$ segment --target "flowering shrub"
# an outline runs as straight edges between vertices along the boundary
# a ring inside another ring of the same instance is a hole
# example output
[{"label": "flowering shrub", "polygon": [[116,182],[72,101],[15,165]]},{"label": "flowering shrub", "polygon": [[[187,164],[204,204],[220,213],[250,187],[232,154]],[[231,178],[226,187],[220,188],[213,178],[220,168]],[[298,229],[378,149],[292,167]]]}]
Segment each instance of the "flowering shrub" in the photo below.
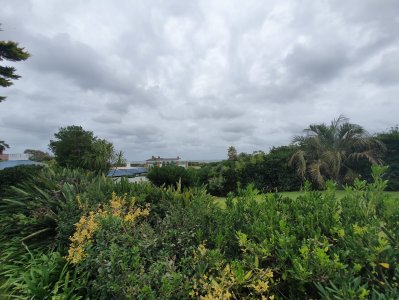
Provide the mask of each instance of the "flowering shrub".
[{"label": "flowering shrub", "polygon": [[259,262],[255,260],[254,264],[246,270],[242,261],[234,261],[230,263],[222,263],[218,260],[212,264],[212,259],[209,260],[208,255],[212,257],[216,254],[206,248],[203,242],[194,253],[194,262],[199,266],[205,262],[208,264],[206,272],[197,272],[193,279],[193,289],[190,293],[191,297],[205,300],[218,299],[274,299],[274,295],[271,294],[272,287],[274,286],[273,273],[270,268],[259,268]]},{"label": "flowering shrub", "polygon": [[[73,264],[77,264],[83,260],[87,254],[86,254],[85,250],[93,241],[93,237],[100,227],[101,221],[102,220],[108,217],[118,218],[122,221],[121,226],[126,225],[123,223],[132,223],[141,217],[145,217],[149,215],[149,207],[143,208],[139,208],[135,207],[136,199],[133,197],[127,200],[127,195],[122,196],[118,196],[114,193],[112,193],[112,197],[108,204],[102,205],[95,211],[89,211],[88,216],[82,215],[78,223],[75,224],[76,230],[72,237],[70,238],[71,244],[68,253],[67,260]],[[79,197],[77,199],[80,208],[84,208]]]}]

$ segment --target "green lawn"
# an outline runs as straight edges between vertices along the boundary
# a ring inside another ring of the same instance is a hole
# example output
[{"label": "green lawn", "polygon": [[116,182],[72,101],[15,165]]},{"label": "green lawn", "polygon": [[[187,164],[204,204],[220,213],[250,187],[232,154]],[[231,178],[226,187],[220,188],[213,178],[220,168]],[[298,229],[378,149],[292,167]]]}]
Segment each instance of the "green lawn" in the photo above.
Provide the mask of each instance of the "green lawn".
[{"label": "green lawn", "polygon": [[[305,192],[297,191],[293,191],[295,192],[284,192],[278,193],[285,197],[295,198],[299,196]],[[215,198],[215,202],[222,208],[224,208],[226,207],[225,200],[227,198],[223,197],[213,197]],[[399,202],[399,191],[392,192],[388,191],[384,193],[386,193],[398,199]],[[345,191],[341,190],[337,190],[339,191],[336,191],[336,196],[339,198],[343,198],[345,195]],[[262,200],[264,195],[262,194],[258,196],[259,201],[260,200]],[[273,193],[268,193],[271,194]]]}]

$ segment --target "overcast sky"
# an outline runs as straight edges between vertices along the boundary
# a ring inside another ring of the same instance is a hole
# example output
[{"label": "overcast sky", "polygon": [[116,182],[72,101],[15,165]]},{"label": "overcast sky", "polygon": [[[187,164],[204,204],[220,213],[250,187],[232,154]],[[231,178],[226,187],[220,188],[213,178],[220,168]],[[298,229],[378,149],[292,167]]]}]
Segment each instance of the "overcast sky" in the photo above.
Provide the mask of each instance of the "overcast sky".
[{"label": "overcast sky", "polygon": [[48,142],[61,126],[79,125],[112,142],[130,160],[145,160],[152,155],[177,156],[188,159],[209,159],[226,158],[228,146],[234,145],[239,152],[268,151],[271,146],[285,145],[311,123],[328,122],[342,113],[372,133],[383,131],[399,123],[399,0],[319,1],[241,1],[172,1],[35,0],[0,0],[1,40],[15,40],[33,55],[26,61],[13,64],[22,78],[11,87],[0,89],[0,94],[8,97],[0,106],[0,139],[11,145],[9,152],[21,152],[28,147],[48,151]]}]

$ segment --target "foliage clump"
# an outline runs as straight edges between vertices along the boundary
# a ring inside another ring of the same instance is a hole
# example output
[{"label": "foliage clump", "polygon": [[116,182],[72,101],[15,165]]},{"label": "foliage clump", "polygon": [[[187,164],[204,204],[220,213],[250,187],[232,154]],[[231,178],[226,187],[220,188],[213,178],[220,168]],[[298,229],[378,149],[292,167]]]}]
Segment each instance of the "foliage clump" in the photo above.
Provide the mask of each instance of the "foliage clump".
[{"label": "foliage clump", "polygon": [[[30,55],[24,48],[20,47],[18,43],[11,41],[0,41],[0,61],[6,60],[14,62],[21,61],[28,59]],[[4,87],[8,87],[13,84],[12,80],[18,80],[21,76],[15,73],[16,69],[10,66],[0,66],[0,86]],[[4,96],[0,96],[0,103],[7,98]]]},{"label": "foliage clump", "polygon": [[6,168],[0,171],[0,198],[4,197],[12,191],[9,191],[11,186],[17,186],[35,176],[39,173],[43,166],[37,165],[23,165],[10,168]]},{"label": "foliage clump", "polygon": [[[71,244],[68,253],[67,260],[73,264],[77,264],[83,260],[86,257],[85,248],[91,244],[96,232],[100,229],[101,223],[105,218],[116,218],[121,224],[121,226],[129,225],[141,217],[149,216],[149,208],[135,208],[136,199],[132,196],[128,201],[126,195],[122,196],[118,196],[114,193],[112,193],[112,197],[109,203],[101,206],[95,211],[90,211],[87,216],[85,214],[80,217],[79,221],[75,224],[76,230],[72,237],[70,238]],[[80,197],[78,196],[77,198],[80,208],[84,208],[80,202]]]},{"label": "foliage clump", "polygon": [[326,180],[331,179],[341,184],[351,182],[356,178],[358,174],[355,169],[350,168],[350,162],[361,159],[365,159],[374,164],[381,164],[380,154],[385,148],[383,143],[376,138],[369,135],[364,128],[357,124],[349,123],[348,119],[341,115],[340,117],[332,121],[330,125],[323,124],[313,124],[304,130],[305,135],[301,136],[297,136],[293,139],[293,143],[299,145],[299,149],[293,154],[290,160],[290,164],[295,165],[299,174],[303,177],[311,180],[320,187],[324,187]]},{"label": "foliage clump", "polygon": [[108,172],[116,155],[114,149],[113,144],[105,140],[94,136],[93,132],[84,130],[81,126],[68,126],[60,128],[58,132],[54,134],[55,139],[50,141],[49,147],[55,156],[55,159],[59,166],[70,168],[80,168],[91,171],[102,173]]}]

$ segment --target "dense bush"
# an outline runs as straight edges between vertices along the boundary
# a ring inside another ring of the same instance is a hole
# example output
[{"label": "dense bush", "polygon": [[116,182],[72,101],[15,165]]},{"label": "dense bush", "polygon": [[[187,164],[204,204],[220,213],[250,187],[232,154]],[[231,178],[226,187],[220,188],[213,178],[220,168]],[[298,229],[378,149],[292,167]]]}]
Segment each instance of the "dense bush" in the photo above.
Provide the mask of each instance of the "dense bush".
[{"label": "dense bush", "polygon": [[386,151],[383,153],[382,158],[385,164],[389,166],[389,168],[387,171],[386,177],[388,180],[388,184],[387,189],[394,191],[399,191],[399,129],[397,126],[392,128],[387,132],[378,134],[377,137],[384,143],[386,147]]},{"label": "dense bush", "polygon": [[17,186],[21,183],[34,176],[41,170],[43,166],[37,165],[23,165],[10,168],[6,168],[0,171],[0,198],[6,196],[8,189],[12,186]]},{"label": "dense bush", "polygon": [[220,208],[203,188],[188,189],[157,187],[149,183],[131,185],[125,180],[117,182],[88,173],[66,170],[43,170],[43,174],[18,189],[12,189],[16,193],[0,201],[0,275],[0,292],[2,298],[17,297],[36,299],[77,299],[81,298],[104,299],[255,299],[259,298],[300,299],[398,299],[399,257],[398,229],[399,225],[399,201],[382,193],[387,183],[381,179],[383,169],[374,167],[372,184],[357,180],[354,186],[347,189],[345,199],[335,197],[335,185],[328,181],[326,193],[312,192],[307,184],[303,195],[295,199],[285,198],[277,194],[261,196],[253,184],[226,199],[226,208]]},{"label": "dense bush", "polygon": [[252,183],[258,189],[263,192],[278,191],[295,191],[300,189],[303,182],[301,178],[296,173],[294,168],[288,165],[289,159],[297,148],[293,147],[281,146],[276,148],[274,146],[267,155],[262,152],[256,152],[251,155],[242,155],[236,164],[239,180],[242,186],[246,186]]},{"label": "dense bush", "polygon": [[185,168],[181,167],[171,164],[165,166],[161,167],[155,167],[151,168],[147,176],[150,181],[157,186],[163,186],[161,185],[169,186],[171,185],[176,187],[179,182],[182,187],[192,186],[193,182],[190,174]]},{"label": "dense bush", "polygon": [[217,196],[225,196],[231,192],[236,192],[238,187],[246,186],[252,184],[259,190],[263,192],[276,191],[290,191],[299,190],[303,182],[296,172],[294,167],[288,165],[288,161],[296,149],[294,146],[284,147],[271,148],[271,151],[267,154],[261,151],[250,154],[241,153],[235,160],[226,160],[218,163],[214,163],[204,166],[200,169],[194,171],[193,181],[197,186],[202,185],[206,185],[210,194]]}]

